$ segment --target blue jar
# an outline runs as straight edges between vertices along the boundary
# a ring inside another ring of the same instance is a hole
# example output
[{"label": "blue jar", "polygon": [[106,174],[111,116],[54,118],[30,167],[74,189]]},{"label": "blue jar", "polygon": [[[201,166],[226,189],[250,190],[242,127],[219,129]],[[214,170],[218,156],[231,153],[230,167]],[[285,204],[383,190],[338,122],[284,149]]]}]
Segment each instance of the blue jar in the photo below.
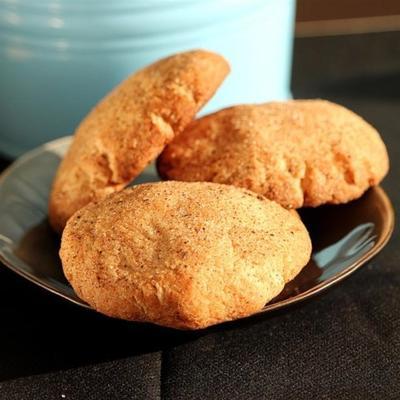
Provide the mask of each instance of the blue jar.
[{"label": "blue jar", "polygon": [[230,61],[232,72],[216,95],[202,112],[208,112],[233,104],[290,98],[290,76],[295,0],[53,0],[0,0],[0,152],[9,156],[15,156],[46,141],[71,133],[90,108],[114,86],[137,69],[164,56],[187,49],[204,48],[221,53]]}]

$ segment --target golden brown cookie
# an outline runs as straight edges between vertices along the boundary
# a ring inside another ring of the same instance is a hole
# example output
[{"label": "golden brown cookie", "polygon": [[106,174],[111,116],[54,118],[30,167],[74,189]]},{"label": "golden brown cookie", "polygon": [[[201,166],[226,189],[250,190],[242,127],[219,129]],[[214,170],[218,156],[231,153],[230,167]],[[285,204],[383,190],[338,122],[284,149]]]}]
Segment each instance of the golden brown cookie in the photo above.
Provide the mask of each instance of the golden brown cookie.
[{"label": "golden brown cookie", "polygon": [[316,206],[327,203],[344,203],[359,197],[371,186],[378,184],[388,171],[388,157],[385,146],[376,130],[359,116],[342,106],[324,100],[297,100],[285,102],[276,102],[258,105],[243,105],[226,109],[194,121],[171,143],[166,147],[158,160],[158,171],[163,178],[186,181],[209,181],[236,185],[264,195],[288,208],[298,208],[304,206]]},{"label": "golden brown cookie", "polygon": [[198,110],[210,99],[229,71],[228,63],[219,55],[206,51],[198,50],[179,54],[163,59],[139,71],[123,82],[97,104],[77,128],[72,145],[61,164],[54,181],[49,203],[49,215],[51,224],[57,231],[61,232],[68,218],[77,210],[91,201],[101,199],[113,192],[121,190],[138,175],[187,124],[191,121]]},{"label": "golden brown cookie", "polygon": [[310,258],[311,246],[308,233],[298,215],[255,193],[232,186],[204,182],[192,183],[171,181],[139,185],[111,195],[102,201],[91,203],[74,214],[67,224],[63,233],[60,254],[65,275],[78,295],[95,309],[107,315],[130,320],[145,321],[181,329],[195,329],[246,316],[258,311],[281,291],[286,283],[296,276]]}]

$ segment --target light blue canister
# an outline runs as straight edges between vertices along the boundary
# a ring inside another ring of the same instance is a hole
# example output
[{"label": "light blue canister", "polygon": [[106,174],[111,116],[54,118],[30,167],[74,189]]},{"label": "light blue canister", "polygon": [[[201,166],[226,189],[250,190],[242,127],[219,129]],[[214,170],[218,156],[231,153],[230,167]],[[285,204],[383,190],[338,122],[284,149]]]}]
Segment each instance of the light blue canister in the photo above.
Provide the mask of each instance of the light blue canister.
[{"label": "light blue canister", "polygon": [[79,121],[100,98],[119,82],[135,70],[164,56],[187,49],[202,48],[213,50],[222,54],[230,61],[232,72],[216,95],[202,113],[208,112],[233,104],[290,98],[289,83],[291,64],[293,20],[295,4],[293,0],[61,0],[0,0],[0,153],[15,156],[43,142],[71,133]]}]

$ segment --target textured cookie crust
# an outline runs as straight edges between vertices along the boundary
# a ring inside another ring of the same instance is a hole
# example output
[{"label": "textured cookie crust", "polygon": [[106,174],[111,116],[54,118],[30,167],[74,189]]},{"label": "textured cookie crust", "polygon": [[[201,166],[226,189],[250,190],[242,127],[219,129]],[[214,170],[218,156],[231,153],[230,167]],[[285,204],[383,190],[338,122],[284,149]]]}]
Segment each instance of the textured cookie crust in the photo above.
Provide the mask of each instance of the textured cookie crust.
[{"label": "textured cookie crust", "polygon": [[77,210],[91,201],[102,199],[108,194],[122,189],[138,175],[162,150],[193,118],[198,110],[210,99],[229,71],[228,63],[220,56],[210,52],[198,50],[179,54],[161,60],[139,71],[123,82],[102,100],[93,109],[77,128],[72,145],[60,166],[54,181],[49,203],[49,215],[51,224],[55,230],[61,232],[68,218]]},{"label": "textured cookie crust", "polygon": [[158,159],[158,171],[163,178],[186,181],[209,181],[235,185],[249,189],[276,201],[287,208],[298,208],[304,206],[316,206],[327,203],[344,203],[359,197],[371,186],[378,184],[388,171],[389,163],[386,148],[377,131],[359,116],[342,106],[324,100],[298,100],[286,102],[276,102],[258,105],[245,105],[228,108],[192,122],[173,142],[169,144]]},{"label": "textured cookie crust", "polygon": [[63,233],[60,253],[65,275],[79,296],[97,310],[107,315],[130,320],[145,321],[181,329],[196,329],[249,315],[259,310],[282,290],[285,283],[293,279],[308,262],[311,251],[310,238],[298,215],[252,192],[231,186],[205,182],[193,183],[171,181],[136,186],[111,195],[102,201],[91,203],[74,214],[67,224]]}]

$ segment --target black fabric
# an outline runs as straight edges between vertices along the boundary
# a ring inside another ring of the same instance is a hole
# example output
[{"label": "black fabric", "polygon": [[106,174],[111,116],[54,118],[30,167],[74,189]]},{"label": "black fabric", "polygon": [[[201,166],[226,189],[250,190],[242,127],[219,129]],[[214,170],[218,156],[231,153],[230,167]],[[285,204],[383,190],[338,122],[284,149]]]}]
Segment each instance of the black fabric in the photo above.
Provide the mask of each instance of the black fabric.
[{"label": "black fabric", "polygon": [[43,375],[35,375],[22,379],[0,383],[0,392],[2,398],[10,400],[33,399],[67,399],[80,398],[88,400],[103,399],[111,399],[128,400],[136,398],[141,399],[147,399],[160,398],[160,389],[159,385],[160,379],[160,353],[154,354],[150,353],[132,358],[119,360]]},{"label": "black fabric", "polygon": [[[26,281],[4,268],[0,268],[0,399],[215,399],[394,399],[400,399],[400,250],[399,227],[397,223],[394,234],[388,246],[370,263],[348,279],[321,296],[279,313],[227,325],[198,333],[177,332],[151,326],[115,321],[65,302]],[[387,144],[391,159],[391,171],[383,186],[391,198],[398,215],[400,208],[400,74],[399,32],[338,37],[298,39],[295,46],[293,89],[295,97],[323,97],[346,105],[358,112],[378,128]]]}]

